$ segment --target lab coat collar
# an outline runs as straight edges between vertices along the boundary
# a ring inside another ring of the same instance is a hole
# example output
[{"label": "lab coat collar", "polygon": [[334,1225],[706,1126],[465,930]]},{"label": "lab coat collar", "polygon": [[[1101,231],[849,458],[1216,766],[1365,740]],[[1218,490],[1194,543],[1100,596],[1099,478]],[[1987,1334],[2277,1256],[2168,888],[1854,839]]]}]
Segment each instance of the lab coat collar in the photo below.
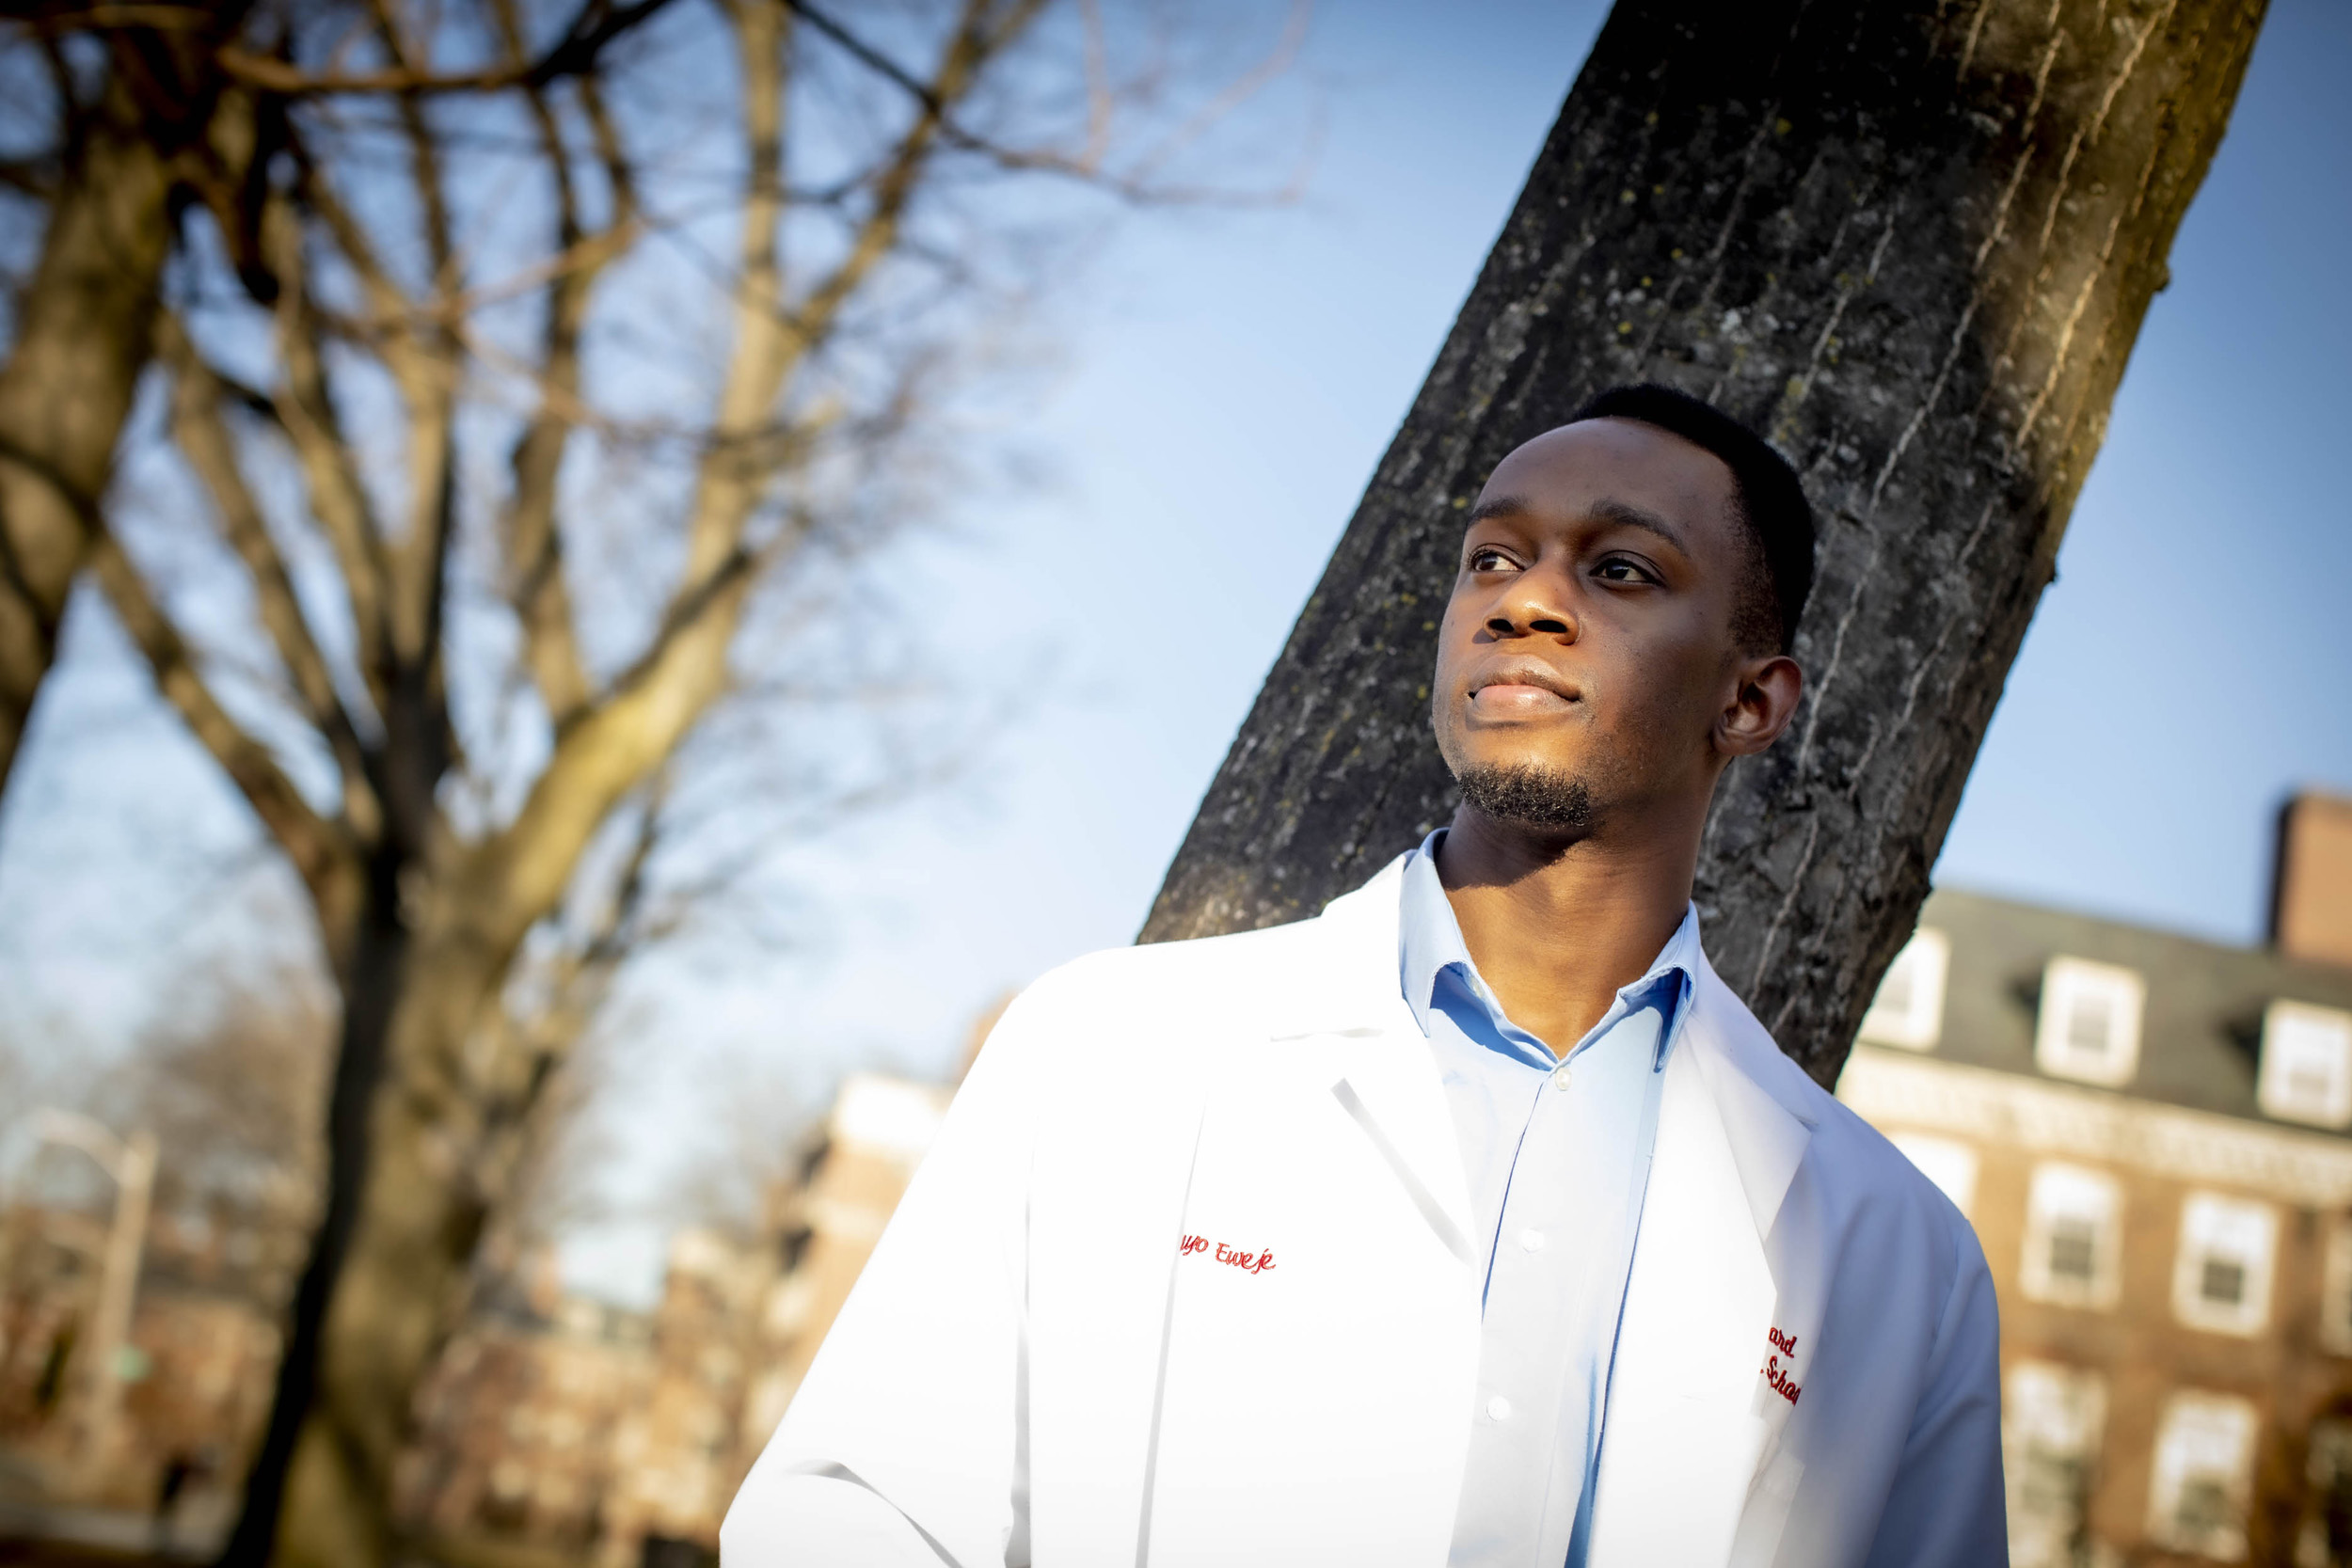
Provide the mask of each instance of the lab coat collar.
[{"label": "lab coat collar", "polygon": [[[1406,854],[1401,880],[1399,962],[1403,994],[1424,1037],[1430,1037],[1436,981],[1445,969],[1458,965],[1470,979],[1478,974],[1436,870],[1436,859],[1447,830],[1443,826],[1429,832],[1416,851]],[[1702,950],[1695,905],[1686,903],[1684,916],[1644,974],[1617,990],[1613,1006],[1566,1054],[1599,1037],[1626,1015],[1658,997],[1661,984],[1670,986],[1663,1011],[1678,1024],[1658,1037],[1653,1066],[1661,1069],[1679,1032],[1678,1025],[1692,990]],[[1548,1050],[1562,1051],[1559,1042],[1546,1042]]]},{"label": "lab coat collar", "polygon": [[1816,1122],[1807,1106],[1802,1069],[1786,1056],[1701,953],[1698,978],[1684,1042],[1697,1063],[1721,1119],[1759,1239],[1769,1243],[1788,1190],[1804,1158]]},{"label": "lab coat collar", "polygon": [[[1418,1021],[1403,997],[1397,964],[1401,900],[1407,853],[1398,857],[1359,889],[1334,899],[1313,923],[1325,960],[1286,970],[1282,998],[1267,998],[1271,1041],[1336,1035],[1388,1042],[1389,1049],[1366,1053],[1357,1088],[1372,1115],[1389,1122],[1366,1078],[1397,1078],[1392,1089],[1430,1102],[1412,1119],[1426,1125],[1430,1136],[1394,1139],[1425,1192],[1434,1194],[1465,1229],[1470,1222],[1459,1148],[1442,1105],[1442,1086]],[[1700,950],[1692,918],[1664,954],[1695,965],[1694,988],[1677,1025],[1676,1050],[1690,1050],[1720,1117],[1760,1242],[1768,1241],[1814,1130],[1801,1069],[1784,1055]],[[1406,1034],[1417,1051],[1396,1051],[1397,1037]]]},{"label": "lab coat collar", "polygon": [[1357,890],[1334,898],[1311,925],[1321,947],[1320,961],[1291,966],[1280,976],[1285,994],[1266,1010],[1276,1026],[1268,1032],[1275,1040],[1316,1035],[1356,1036],[1384,1034],[1400,1026],[1419,1032],[1397,982],[1396,958],[1401,894],[1406,855],[1400,855]]}]

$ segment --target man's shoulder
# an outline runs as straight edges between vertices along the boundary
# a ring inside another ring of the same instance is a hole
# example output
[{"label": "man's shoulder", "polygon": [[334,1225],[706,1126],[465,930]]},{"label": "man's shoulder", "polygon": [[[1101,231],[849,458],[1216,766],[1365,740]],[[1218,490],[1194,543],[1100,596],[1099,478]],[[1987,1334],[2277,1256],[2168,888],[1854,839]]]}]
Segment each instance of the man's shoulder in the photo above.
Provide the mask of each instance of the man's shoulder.
[{"label": "man's shoulder", "polygon": [[1806,1158],[1821,1175],[1821,1196],[1866,1226],[1875,1221],[1915,1232],[1922,1228],[1948,1239],[1955,1262],[1980,1256],[1973,1227],[1950,1199],[1881,1132],[1825,1089],[1779,1048],[1759,1022],[1740,1006],[1733,1028],[1744,1036],[1734,1053],[1740,1067],[1809,1130]]},{"label": "man's shoulder", "polygon": [[1080,1025],[1115,1020],[1125,1027],[1202,1023],[1218,1019],[1249,1016],[1283,990],[1313,982],[1329,935],[1311,920],[1211,937],[1101,950],[1072,959],[1041,977],[1024,991],[1017,1005],[1031,1024]]},{"label": "man's shoulder", "polygon": [[1820,1111],[1813,1134],[1826,1169],[1834,1174],[1836,1191],[1844,1201],[1859,1208],[1892,1211],[1884,1216],[1900,1224],[1931,1226],[1949,1238],[1963,1256],[1978,1251],[1974,1229],[1952,1200],[1878,1129],[1807,1078]]}]

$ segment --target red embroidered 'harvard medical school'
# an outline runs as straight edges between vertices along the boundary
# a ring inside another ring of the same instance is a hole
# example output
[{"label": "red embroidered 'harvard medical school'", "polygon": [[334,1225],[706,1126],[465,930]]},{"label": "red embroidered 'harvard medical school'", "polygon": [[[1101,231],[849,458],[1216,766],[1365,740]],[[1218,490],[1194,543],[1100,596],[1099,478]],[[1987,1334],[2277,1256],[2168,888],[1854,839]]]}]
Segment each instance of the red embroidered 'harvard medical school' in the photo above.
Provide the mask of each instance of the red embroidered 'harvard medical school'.
[{"label": "red embroidered 'harvard medical school'", "polygon": [[[1803,1389],[1792,1375],[1797,1346],[1797,1339],[1774,1328],[1768,1328],[1768,1340],[1773,1352],[1759,1371],[1771,1387],[1792,1405],[1798,1402]],[[1783,1354],[1790,1358],[1790,1367],[1784,1370],[1780,1358]]]},{"label": "red embroidered 'harvard medical school'", "polygon": [[[1246,1252],[1229,1247],[1225,1243],[1214,1243],[1214,1257],[1216,1261],[1242,1269],[1246,1273],[1255,1275],[1273,1269],[1276,1265],[1271,1248],[1259,1252]],[[1186,1233],[1180,1241],[1180,1257],[1205,1253],[1213,1244],[1207,1237]]]}]

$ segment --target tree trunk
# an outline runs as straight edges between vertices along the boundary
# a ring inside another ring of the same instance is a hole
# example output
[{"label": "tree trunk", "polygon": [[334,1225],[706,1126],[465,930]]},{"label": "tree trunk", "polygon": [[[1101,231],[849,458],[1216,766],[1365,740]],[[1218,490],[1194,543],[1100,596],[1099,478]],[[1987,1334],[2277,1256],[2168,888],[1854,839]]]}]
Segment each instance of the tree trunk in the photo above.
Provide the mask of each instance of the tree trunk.
[{"label": "tree trunk", "polygon": [[472,917],[490,895],[462,879],[415,910],[421,866],[389,855],[373,874],[344,983],[344,1024],[329,1106],[327,1201],[290,1316],[289,1340],[263,1443],[247,1476],[244,1510],[221,1562],[252,1568],[270,1562],[303,1568],[373,1568],[385,1562],[395,1539],[389,1511],[392,1465],[411,1429],[413,1393],[440,1350],[486,1212],[473,1172],[480,1118],[462,1059],[477,1021],[495,1005],[516,939]]},{"label": "tree trunk", "polygon": [[0,373],[0,786],[4,786],[40,686],[53,662],[68,595],[93,536],[90,525],[107,483],[116,445],[150,354],[158,287],[172,231],[166,207],[170,152],[141,133],[101,122],[71,168],[52,207],[36,272],[16,302],[16,341]]},{"label": "tree trunk", "polygon": [[[279,1360],[269,1419],[246,1477],[241,1513],[219,1560],[222,1565],[261,1568],[277,1555],[296,1456],[318,1446],[323,1342],[332,1302],[351,1249],[376,1137],[374,1110],[394,1009],[404,986],[411,942],[399,917],[400,860],[388,855],[370,869],[360,911],[337,968],[343,1006],[325,1129],[327,1156],[324,1205],[287,1317],[287,1342]],[[383,1540],[383,1497],[363,1492],[320,1503],[335,1479],[330,1468],[296,1489],[312,1537],[336,1525],[361,1543]],[[351,1553],[347,1538],[337,1550],[287,1553],[286,1560],[365,1564],[378,1560],[381,1546]],[[315,1453],[302,1468],[318,1471]]]},{"label": "tree trunk", "polygon": [[1697,895],[1713,960],[1790,1054],[1825,1085],[1834,1081],[1876,980],[1910,931],[1966,775],[2058,546],[2176,228],[2220,140],[2265,6],[2261,0],[1766,0],[1734,8],[1683,0],[1621,0],[1602,32],[1455,326],[1208,794],[1143,929],[1147,942],[1269,925],[1308,915],[1449,816],[1455,799],[1426,718],[1436,625],[1454,576],[1464,509],[1499,459],[1607,384],[1658,379],[1707,396],[1769,436],[1799,467],[1820,516],[1816,588],[1797,642],[1808,689],[1792,727],[1773,750],[1725,775],[1706,832]]},{"label": "tree trunk", "polygon": [[413,1397],[448,1338],[492,1197],[483,1156],[500,1108],[494,1080],[512,1064],[468,1060],[530,929],[556,905],[597,825],[664,758],[725,685],[725,659],[751,580],[740,573],[716,590],[636,689],[610,700],[565,735],[514,824],[486,842],[460,847],[443,826],[405,835],[432,847],[385,850],[371,868],[354,936],[337,942],[321,901],[346,1006],[330,1106],[327,1204],[293,1308],[270,1419],[221,1568],[383,1568],[398,1543],[390,1513],[392,1466],[414,1424]]}]

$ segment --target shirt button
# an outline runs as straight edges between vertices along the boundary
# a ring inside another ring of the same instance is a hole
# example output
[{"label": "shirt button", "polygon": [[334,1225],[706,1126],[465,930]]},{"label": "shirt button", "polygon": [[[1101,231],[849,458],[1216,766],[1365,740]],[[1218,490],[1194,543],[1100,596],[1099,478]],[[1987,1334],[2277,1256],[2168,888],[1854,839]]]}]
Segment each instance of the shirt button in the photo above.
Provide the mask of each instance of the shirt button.
[{"label": "shirt button", "polygon": [[1565,1092],[1570,1086],[1571,1067],[1564,1062],[1554,1069],[1550,1076],[1553,1089]]},{"label": "shirt button", "polygon": [[1546,1240],[1544,1233],[1538,1229],[1529,1228],[1522,1231],[1519,1238],[1520,1244],[1525,1251],[1532,1253],[1539,1251],[1544,1247]]},{"label": "shirt button", "polygon": [[1493,1397],[1487,1402],[1486,1410],[1490,1418],[1497,1422],[1507,1421],[1512,1412],[1511,1402],[1505,1397],[1498,1395]]}]

